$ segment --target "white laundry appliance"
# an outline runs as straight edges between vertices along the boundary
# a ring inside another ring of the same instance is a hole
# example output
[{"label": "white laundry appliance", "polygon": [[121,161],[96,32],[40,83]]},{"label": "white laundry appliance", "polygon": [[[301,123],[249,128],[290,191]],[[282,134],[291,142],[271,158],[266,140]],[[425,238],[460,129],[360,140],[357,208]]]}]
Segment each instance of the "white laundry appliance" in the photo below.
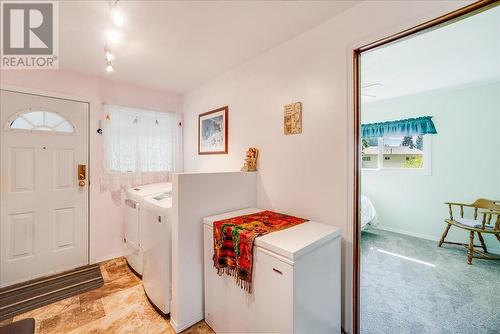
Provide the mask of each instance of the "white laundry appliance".
[{"label": "white laundry appliance", "polygon": [[167,182],[162,183],[156,183],[139,186],[127,189],[125,203],[126,210],[125,215],[125,243],[126,251],[125,251],[127,262],[130,266],[138,275],[142,275],[142,268],[143,260],[142,249],[140,212],[144,197],[172,190],[172,184]]},{"label": "white laundry appliance", "polygon": [[310,221],[279,231],[270,233],[256,238],[254,245],[252,292],[248,293],[237,285],[234,277],[226,275],[218,276],[213,264],[213,223],[219,220],[264,211],[256,208],[249,208],[204,218],[204,273],[205,321],[217,333],[341,333],[341,246],[340,230],[333,226]]},{"label": "white laundry appliance", "polygon": [[171,289],[171,223],[172,193],[170,191],[155,195],[147,196],[144,200],[141,215],[143,251],[143,283],[144,289],[149,300],[153,305],[159,311],[165,316],[170,313]]}]

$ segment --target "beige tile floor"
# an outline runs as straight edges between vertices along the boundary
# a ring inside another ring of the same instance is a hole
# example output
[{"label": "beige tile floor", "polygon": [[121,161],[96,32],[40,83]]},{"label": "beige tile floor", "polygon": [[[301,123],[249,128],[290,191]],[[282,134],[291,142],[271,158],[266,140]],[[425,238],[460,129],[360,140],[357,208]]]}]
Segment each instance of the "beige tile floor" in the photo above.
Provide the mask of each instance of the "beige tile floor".
[{"label": "beige tile floor", "polygon": [[[81,333],[142,333],[146,334],[167,333],[175,333],[169,322],[158,314],[149,303],[145,295],[141,281],[131,272],[123,258],[119,258],[101,263],[101,270],[104,280],[104,284],[101,288],[59,301],[0,322],[0,325],[25,318],[33,317],[36,322],[36,334]],[[182,332],[186,334],[208,334],[214,331],[203,321]]]}]

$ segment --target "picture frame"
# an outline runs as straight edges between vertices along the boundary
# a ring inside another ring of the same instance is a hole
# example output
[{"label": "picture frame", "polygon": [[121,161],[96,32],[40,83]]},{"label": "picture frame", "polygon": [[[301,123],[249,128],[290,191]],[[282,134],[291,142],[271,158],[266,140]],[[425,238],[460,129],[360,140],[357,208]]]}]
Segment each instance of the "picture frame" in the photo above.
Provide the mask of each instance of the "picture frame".
[{"label": "picture frame", "polygon": [[198,117],[198,155],[219,154],[228,154],[228,106],[224,106],[201,114]]}]

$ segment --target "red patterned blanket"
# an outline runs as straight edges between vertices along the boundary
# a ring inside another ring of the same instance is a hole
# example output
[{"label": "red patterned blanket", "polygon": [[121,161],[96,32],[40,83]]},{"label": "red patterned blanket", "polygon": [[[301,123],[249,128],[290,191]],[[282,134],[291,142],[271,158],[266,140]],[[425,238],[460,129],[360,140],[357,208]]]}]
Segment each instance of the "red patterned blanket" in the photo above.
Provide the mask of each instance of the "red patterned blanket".
[{"label": "red patterned blanket", "polygon": [[226,274],[235,277],[238,285],[250,293],[252,288],[253,245],[256,237],[262,235],[281,230],[306,222],[307,220],[270,211],[264,211],[258,213],[235,217],[228,219],[214,222],[213,230],[214,236],[214,252],[213,261],[219,275]]}]

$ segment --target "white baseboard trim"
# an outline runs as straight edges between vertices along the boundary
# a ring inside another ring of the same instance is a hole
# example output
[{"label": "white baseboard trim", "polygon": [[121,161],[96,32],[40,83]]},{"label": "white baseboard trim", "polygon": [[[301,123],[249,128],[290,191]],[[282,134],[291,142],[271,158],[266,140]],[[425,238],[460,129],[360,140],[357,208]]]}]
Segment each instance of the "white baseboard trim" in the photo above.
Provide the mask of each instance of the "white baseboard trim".
[{"label": "white baseboard trim", "polygon": [[375,228],[382,230],[390,232],[402,234],[410,236],[428,240],[433,241],[437,241],[440,239],[433,236],[419,233],[411,232],[400,229],[395,228],[381,225],[379,225]]},{"label": "white baseboard trim", "polygon": [[94,262],[92,263],[98,263],[106,261],[117,258],[125,256],[125,253],[123,252],[117,252],[112,254],[111,254],[96,258]]},{"label": "white baseboard trim", "polygon": [[177,324],[173,318],[170,319],[170,323],[176,333],[179,333],[185,330],[199,322],[203,320],[204,319],[203,315],[202,315],[193,319],[182,324]]},{"label": "white baseboard trim", "polygon": [[[429,235],[412,232],[405,231],[400,229],[389,227],[381,225],[379,225],[375,227],[377,228],[386,231],[406,235],[423,239],[438,242],[441,238]],[[488,251],[491,253],[500,255],[500,247],[496,247],[488,246]],[[453,241],[455,240],[446,240],[449,241]],[[457,242],[463,242],[461,241],[455,241]]]}]

